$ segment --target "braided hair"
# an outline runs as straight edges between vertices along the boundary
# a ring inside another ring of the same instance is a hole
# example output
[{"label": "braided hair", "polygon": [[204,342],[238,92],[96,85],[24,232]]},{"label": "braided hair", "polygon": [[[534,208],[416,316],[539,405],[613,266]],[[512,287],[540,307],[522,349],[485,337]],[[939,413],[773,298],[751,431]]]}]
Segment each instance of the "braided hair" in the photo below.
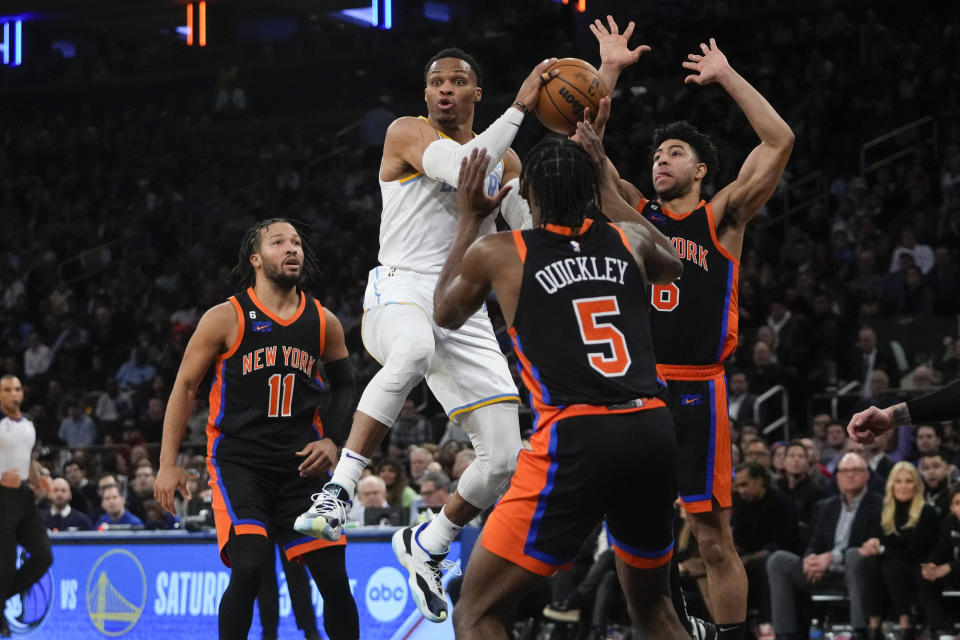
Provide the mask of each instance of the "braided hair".
[{"label": "braided hair", "polygon": [[298,285],[298,291],[304,282],[319,282],[319,268],[316,257],[310,244],[304,238],[304,231],[310,226],[305,223],[287,218],[275,217],[256,222],[245,231],[238,255],[237,262],[228,274],[228,281],[235,283],[243,290],[255,285],[256,279],[255,270],[249,259],[254,253],[258,253],[261,247],[263,230],[276,223],[287,223],[294,227],[301,239],[304,258],[301,281]]},{"label": "braided hair", "polygon": [[552,137],[543,140],[530,150],[524,161],[520,179],[520,195],[529,200],[532,194],[540,212],[541,224],[549,223],[572,227],[581,226],[588,211],[600,206],[599,179],[597,169],[590,157],[578,144],[566,138]]}]

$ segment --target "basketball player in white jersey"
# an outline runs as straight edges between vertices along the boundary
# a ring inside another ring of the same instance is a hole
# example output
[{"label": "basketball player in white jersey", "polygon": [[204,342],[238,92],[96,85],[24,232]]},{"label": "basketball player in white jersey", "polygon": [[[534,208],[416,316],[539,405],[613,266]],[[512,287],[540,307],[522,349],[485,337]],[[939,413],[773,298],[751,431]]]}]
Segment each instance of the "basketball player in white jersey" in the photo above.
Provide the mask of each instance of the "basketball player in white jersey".
[{"label": "basketball player in white jersey", "polygon": [[[395,420],[408,393],[424,377],[452,421],[463,427],[470,437],[477,455],[443,509],[429,522],[398,531],[392,541],[396,555],[409,572],[409,584],[421,611],[430,621],[441,622],[447,618],[447,605],[441,582],[441,565],[458,530],[502,495],[514,469],[521,445],[517,409],[520,398],[484,308],[473,315],[462,328],[452,331],[439,328],[432,320],[434,287],[456,234],[459,212],[456,193],[461,163],[476,148],[486,149],[490,159],[486,188],[491,197],[519,178],[520,160],[510,145],[527,111],[535,106],[546,70],[556,59],[548,59],[536,66],[521,86],[514,103],[480,135],[473,134],[474,107],[482,95],[482,72],[473,57],[458,49],[444,49],[429,59],[425,69],[427,117],[397,119],[388,129],[379,173],[383,200],[378,267],[372,269],[365,297],[362,335],[366,348],[383,366],[364,391],[348,439],[330,483],[294,526],[298,531],[334,540],[338,537],[362,471]],[[514,187],[497,198],[506,221],[514,228],[530,227],[529,209]],[[492,217],[481,230],[481,235],[497,231]]]}]

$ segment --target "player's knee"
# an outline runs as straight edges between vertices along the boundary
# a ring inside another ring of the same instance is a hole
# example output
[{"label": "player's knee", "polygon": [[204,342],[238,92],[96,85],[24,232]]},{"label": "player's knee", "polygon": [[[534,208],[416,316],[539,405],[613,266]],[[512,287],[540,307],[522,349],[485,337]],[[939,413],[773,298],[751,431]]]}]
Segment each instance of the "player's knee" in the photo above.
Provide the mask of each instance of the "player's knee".
[{"label": "player's knee", "polygon": [[517,458],[518,452],[507,449],[495,448],[490,457],[487,467],[487,473],[490,483],[499,489],[504,488],[511,478],[517,466]]},{"label": "player's knee", "polygon": [[467,635],[468,631],[475,628],[479,622],[480,618],[479,611],[468,602],[460,600],[454,608],[452,615],[452,620],[456,637],[461,637]]},{"label": "player's knee", "polygon": [[737,556],[736,551],[730,539],[719,532],[711,532],[711,534],[697,538],[701,555],[705,563],[709,565],[717,565],[722,564]]}]

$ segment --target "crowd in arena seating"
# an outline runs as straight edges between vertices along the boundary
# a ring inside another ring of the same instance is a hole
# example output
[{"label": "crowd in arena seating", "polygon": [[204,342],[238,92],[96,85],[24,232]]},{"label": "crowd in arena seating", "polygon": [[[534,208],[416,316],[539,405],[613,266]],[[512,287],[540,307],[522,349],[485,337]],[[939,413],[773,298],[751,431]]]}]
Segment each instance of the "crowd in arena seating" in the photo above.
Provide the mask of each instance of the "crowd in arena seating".
[{"label": "crowd in arena seating", "polygon": [[[357,335],[367,271],[377,263],[379,135],[394,114],[416,111],[421,59],[449,43],[474,51],[491,77],[480,119],[490,120],[532,64],[547,53],[596,59],[595,51],[568,45],[559,6],[546,2],[535,19],[508,5],[498,21],[443,27],[464,37],[452,42],[433,26],[395,34],[346,29],[327,39],[309,31],[292,43],[218,53],[212,48],[201,72],[219,80],[206,89],[63,109],[59,101],[152,74],[151,52],[105,49],[94,61],[43,58],[33,67],[0,70],[0,167],[0,339],[0,373],[20,376],[25,388],[24,410],[36,423],[42,461],[61,478],[42,504],[51,530],[126,525],[163,529],[197,522],[210,506],[203,443],[208,403],[201,393],[191,419],[184,457],[195,497],[173,516],[161,511],[151,497],[165,403],[183,351],[201,313],[234,291],[226,279],[244,228],[260,217],[287,216],[304,222],[322,272],[312,291],[341,318],[364,381],[376,370]],[[956,421],[902,428],[892,438],[864,448],[848,440],[842,428],[853,411],[871,404],[888,406],[901,397],[960,378],[960,125],[960,24],[931,15],[886,14],[843,2],[802,5],[760,0],[749,4],[662,2],[638,10],[640,39],[655,50],[622,77],[604,143],[621,173],[650,194],[646,149],[655,125],[685,117],[716,138],[723,167],[716,187],[724,185],[755,141],[744,117],[722,92],[682,85],[681,60],[704,37],[703,24],[709,20],[733,65],[781,110],[797,137],[783,187],[747,233],[739,277],[740,347],[728,363],[737,472],[734,534],[751,578],[751,608],[780,635],[798,633],[783,616],[780,570],[797,571],[790,557],[838,550],[817,547],[828,501],[837,499],[850,452],[868,463],[864,484],[883,505],[863,535],[839,551],[886,549],[875,564],[889,595],[869,594],[865,617],[902,612],[916,598],[931,626],[939,624],[936,594],[925,591],[950,554],[943,536],[958,530],[955,488],[960,448]],[[469,441],[438,416],[435,401],[420,389],[407,405],[373,470],[362,508],[397,508],[406,519],[437,505],[470,460]],[[325,119],[302,115],[293,97],[283,109],[263,98],[264,64],[298,74],[326,56],[340,61],[352,46],[370,71],[350,76]],[[928,115],[932,121],[890,141],[900,157],[864,172],[858,152],[866,141]],[[902,462],[925,506],[914,510],[895,492]],[[185,72],[198,58],[170,46],[160,58]],[[402,45],[415,52],[384,71],[371,62]],[[528,121],[515,142],[521,156],[544,131]],[[778,402],[760,404],[757,397],[780,384],[790,399],[785,417]],[[924,539],[894,553],[904,523]],[[823,570],[841,586],[846,565],[842,555]],[[820,170],[819,187],[789,189]],[[763,19],[751,37],[723,40]],[[781,416],[790,431],[762,432]],[[345,135],[330,133],[352,122],[358,127]],[[857,383],[838,401],[832,395],[849,383]],[[695,557],[685,573],[696,586]],[[505,330],[494,302],[495,327]]]}]

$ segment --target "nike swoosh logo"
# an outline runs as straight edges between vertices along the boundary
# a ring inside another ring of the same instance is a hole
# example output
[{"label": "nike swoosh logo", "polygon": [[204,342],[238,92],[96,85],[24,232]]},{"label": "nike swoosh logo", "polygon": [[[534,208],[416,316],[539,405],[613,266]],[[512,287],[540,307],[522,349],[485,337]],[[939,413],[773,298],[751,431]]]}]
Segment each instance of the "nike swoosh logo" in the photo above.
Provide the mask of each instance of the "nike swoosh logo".
[{"label": "nike swoosh logo", "polygon": [[345,452],[345,456],[352,459],[362,462],[364,462],[363,458],[359,457],[360,456],[353,455],[349,452]]}]

